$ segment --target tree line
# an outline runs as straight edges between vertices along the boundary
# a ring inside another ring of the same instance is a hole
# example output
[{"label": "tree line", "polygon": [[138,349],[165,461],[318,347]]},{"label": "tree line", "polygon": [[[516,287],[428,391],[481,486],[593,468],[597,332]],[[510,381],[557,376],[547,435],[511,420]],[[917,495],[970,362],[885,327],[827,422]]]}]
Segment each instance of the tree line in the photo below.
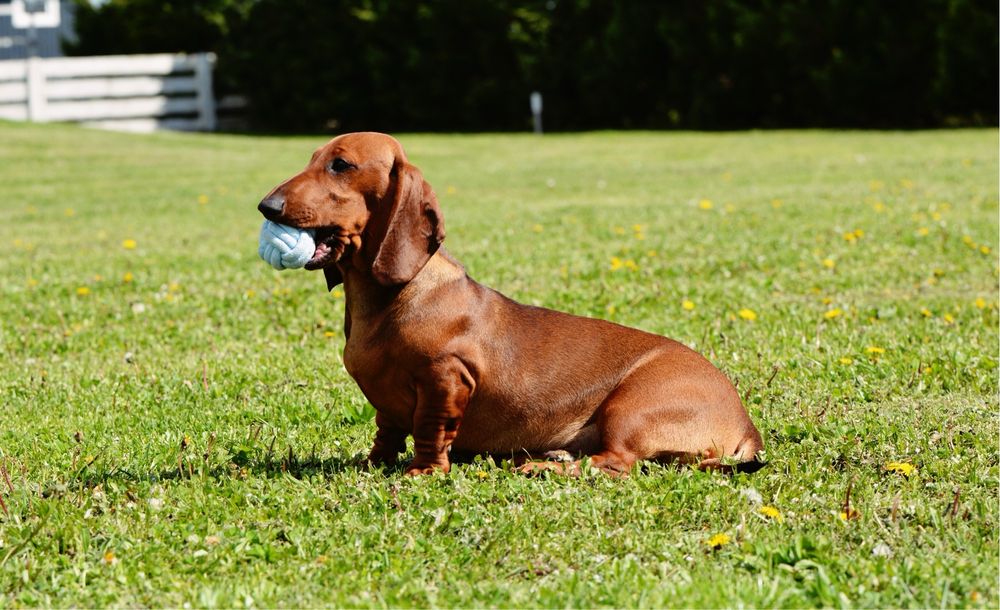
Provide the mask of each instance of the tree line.
[{"label": "tree line", "polygon": [[453,131],[530,129],[529,92],[543,92],[546,129],[726,129],[800,127],[907,128],[998,124],[998,6],[995,0],[599,0],[115,0],[97,4],[76,0],[76,40],[63,42],[68,55],[214,51],[218,56],[217,85],[222,92],[237,92],[250,99],[249,120],[255,129],[280,131],[351,130],[357,129]]}]

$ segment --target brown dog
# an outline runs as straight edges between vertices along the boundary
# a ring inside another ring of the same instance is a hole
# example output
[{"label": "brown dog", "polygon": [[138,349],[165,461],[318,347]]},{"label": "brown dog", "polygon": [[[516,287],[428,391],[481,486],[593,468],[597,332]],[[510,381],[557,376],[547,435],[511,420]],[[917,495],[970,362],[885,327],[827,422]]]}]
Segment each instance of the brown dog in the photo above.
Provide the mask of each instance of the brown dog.
[{"label": "brown dog", "polygon": [[[442,215],[433,191],[393,137],[376,133],[356,133],[339,136],[317,150],[304,170],[276,187],[257,207],[271,221],[316,231],[316,252],[305,268],[324,270],[329,288],[343,282],[346,296],[344,365],[376,410],[377,433],[368,459],[374,464],[394,464],[412,433],[416,453],[406,472],[414,474],[450,469],[449,451],[533,457],[551,451],[590,456],[591,465],[613,474],[627,473],[638,459],[679,459],[698,462],[701,468],[723,467],[731,461],[753,471],[762,441],[729,380],[702,356],[673,340],[608,322],[517,303],[471,279],[462,266],[439,247],[445,236]],[[542,469],[579,473],[579,464],[533,461],[520,466],[526,472]]]}]

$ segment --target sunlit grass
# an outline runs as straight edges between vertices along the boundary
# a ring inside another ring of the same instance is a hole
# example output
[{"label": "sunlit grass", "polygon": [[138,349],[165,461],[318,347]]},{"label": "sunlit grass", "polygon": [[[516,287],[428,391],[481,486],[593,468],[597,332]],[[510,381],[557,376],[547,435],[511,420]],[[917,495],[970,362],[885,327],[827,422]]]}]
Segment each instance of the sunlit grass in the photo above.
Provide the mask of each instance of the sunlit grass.
[{"label": "sunlit grass", "polygon": [[434,185],[446,215],[447,246],[477,279],[518,300],[611,320],[671,336],[698,349],[731,375],[766,440],[769,467],[753,475],[729,477],[653,465],[620,482],[603,477],[524,479],[491,462],[457,466],[451,475],[408,479],[397,473],[364,473],[354,466],[373,436],[372,411],[341,365],[343,291],[326,292],[320,274],[275,271],[256,258],[257,202],[273,185],[300,169],[324,138],[112,134],[65,127],[0,124],[0,173],[6,196],[0,211],[0,268],[3,407],[0,426],[0,515],[0,600],[11,605],[505,606],[984,606],[997,605],[998,132],[652,134],[401,136],[409,155]]}]

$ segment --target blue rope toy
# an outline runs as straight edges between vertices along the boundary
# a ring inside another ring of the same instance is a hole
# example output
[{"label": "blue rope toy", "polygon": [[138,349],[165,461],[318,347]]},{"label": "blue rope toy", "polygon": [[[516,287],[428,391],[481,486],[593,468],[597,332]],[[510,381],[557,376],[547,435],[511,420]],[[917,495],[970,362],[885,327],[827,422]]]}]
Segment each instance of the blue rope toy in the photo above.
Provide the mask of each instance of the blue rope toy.
[{"label": "blue rope toy", "polygon": [[314,230],[303,230],[265,220],[261,228],[258,253],[262,259],[278,270],[302,268],[315,254]]}]

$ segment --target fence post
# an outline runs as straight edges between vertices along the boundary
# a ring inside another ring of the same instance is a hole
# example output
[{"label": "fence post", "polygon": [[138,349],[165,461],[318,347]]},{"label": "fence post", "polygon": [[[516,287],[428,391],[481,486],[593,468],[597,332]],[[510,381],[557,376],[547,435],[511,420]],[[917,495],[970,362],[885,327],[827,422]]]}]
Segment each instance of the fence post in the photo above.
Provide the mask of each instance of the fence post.
[{"label": "fence post", "polygon": [[29,57],[26,61],[27,110],[28,120],[32,122],[45,122],[47,118],[47,103],[45,87],[46,80],[43,59],[36,57]]},{"label": "fence post", "polygon": [[542,117],[543,101],[542,94],[537,91],[533,91],[530,95],[530,105],[533,116],[534,133],[540,135],[542,134]]},{"label": "fence post", "polygon": [[200,53],[195,56],[195,69],[194,73],[197,93],[196,95],[200,128],[205,131],[214,131],[216,127],[216,111],[212,81],[212,73],[216,58],[215,53]]}]

